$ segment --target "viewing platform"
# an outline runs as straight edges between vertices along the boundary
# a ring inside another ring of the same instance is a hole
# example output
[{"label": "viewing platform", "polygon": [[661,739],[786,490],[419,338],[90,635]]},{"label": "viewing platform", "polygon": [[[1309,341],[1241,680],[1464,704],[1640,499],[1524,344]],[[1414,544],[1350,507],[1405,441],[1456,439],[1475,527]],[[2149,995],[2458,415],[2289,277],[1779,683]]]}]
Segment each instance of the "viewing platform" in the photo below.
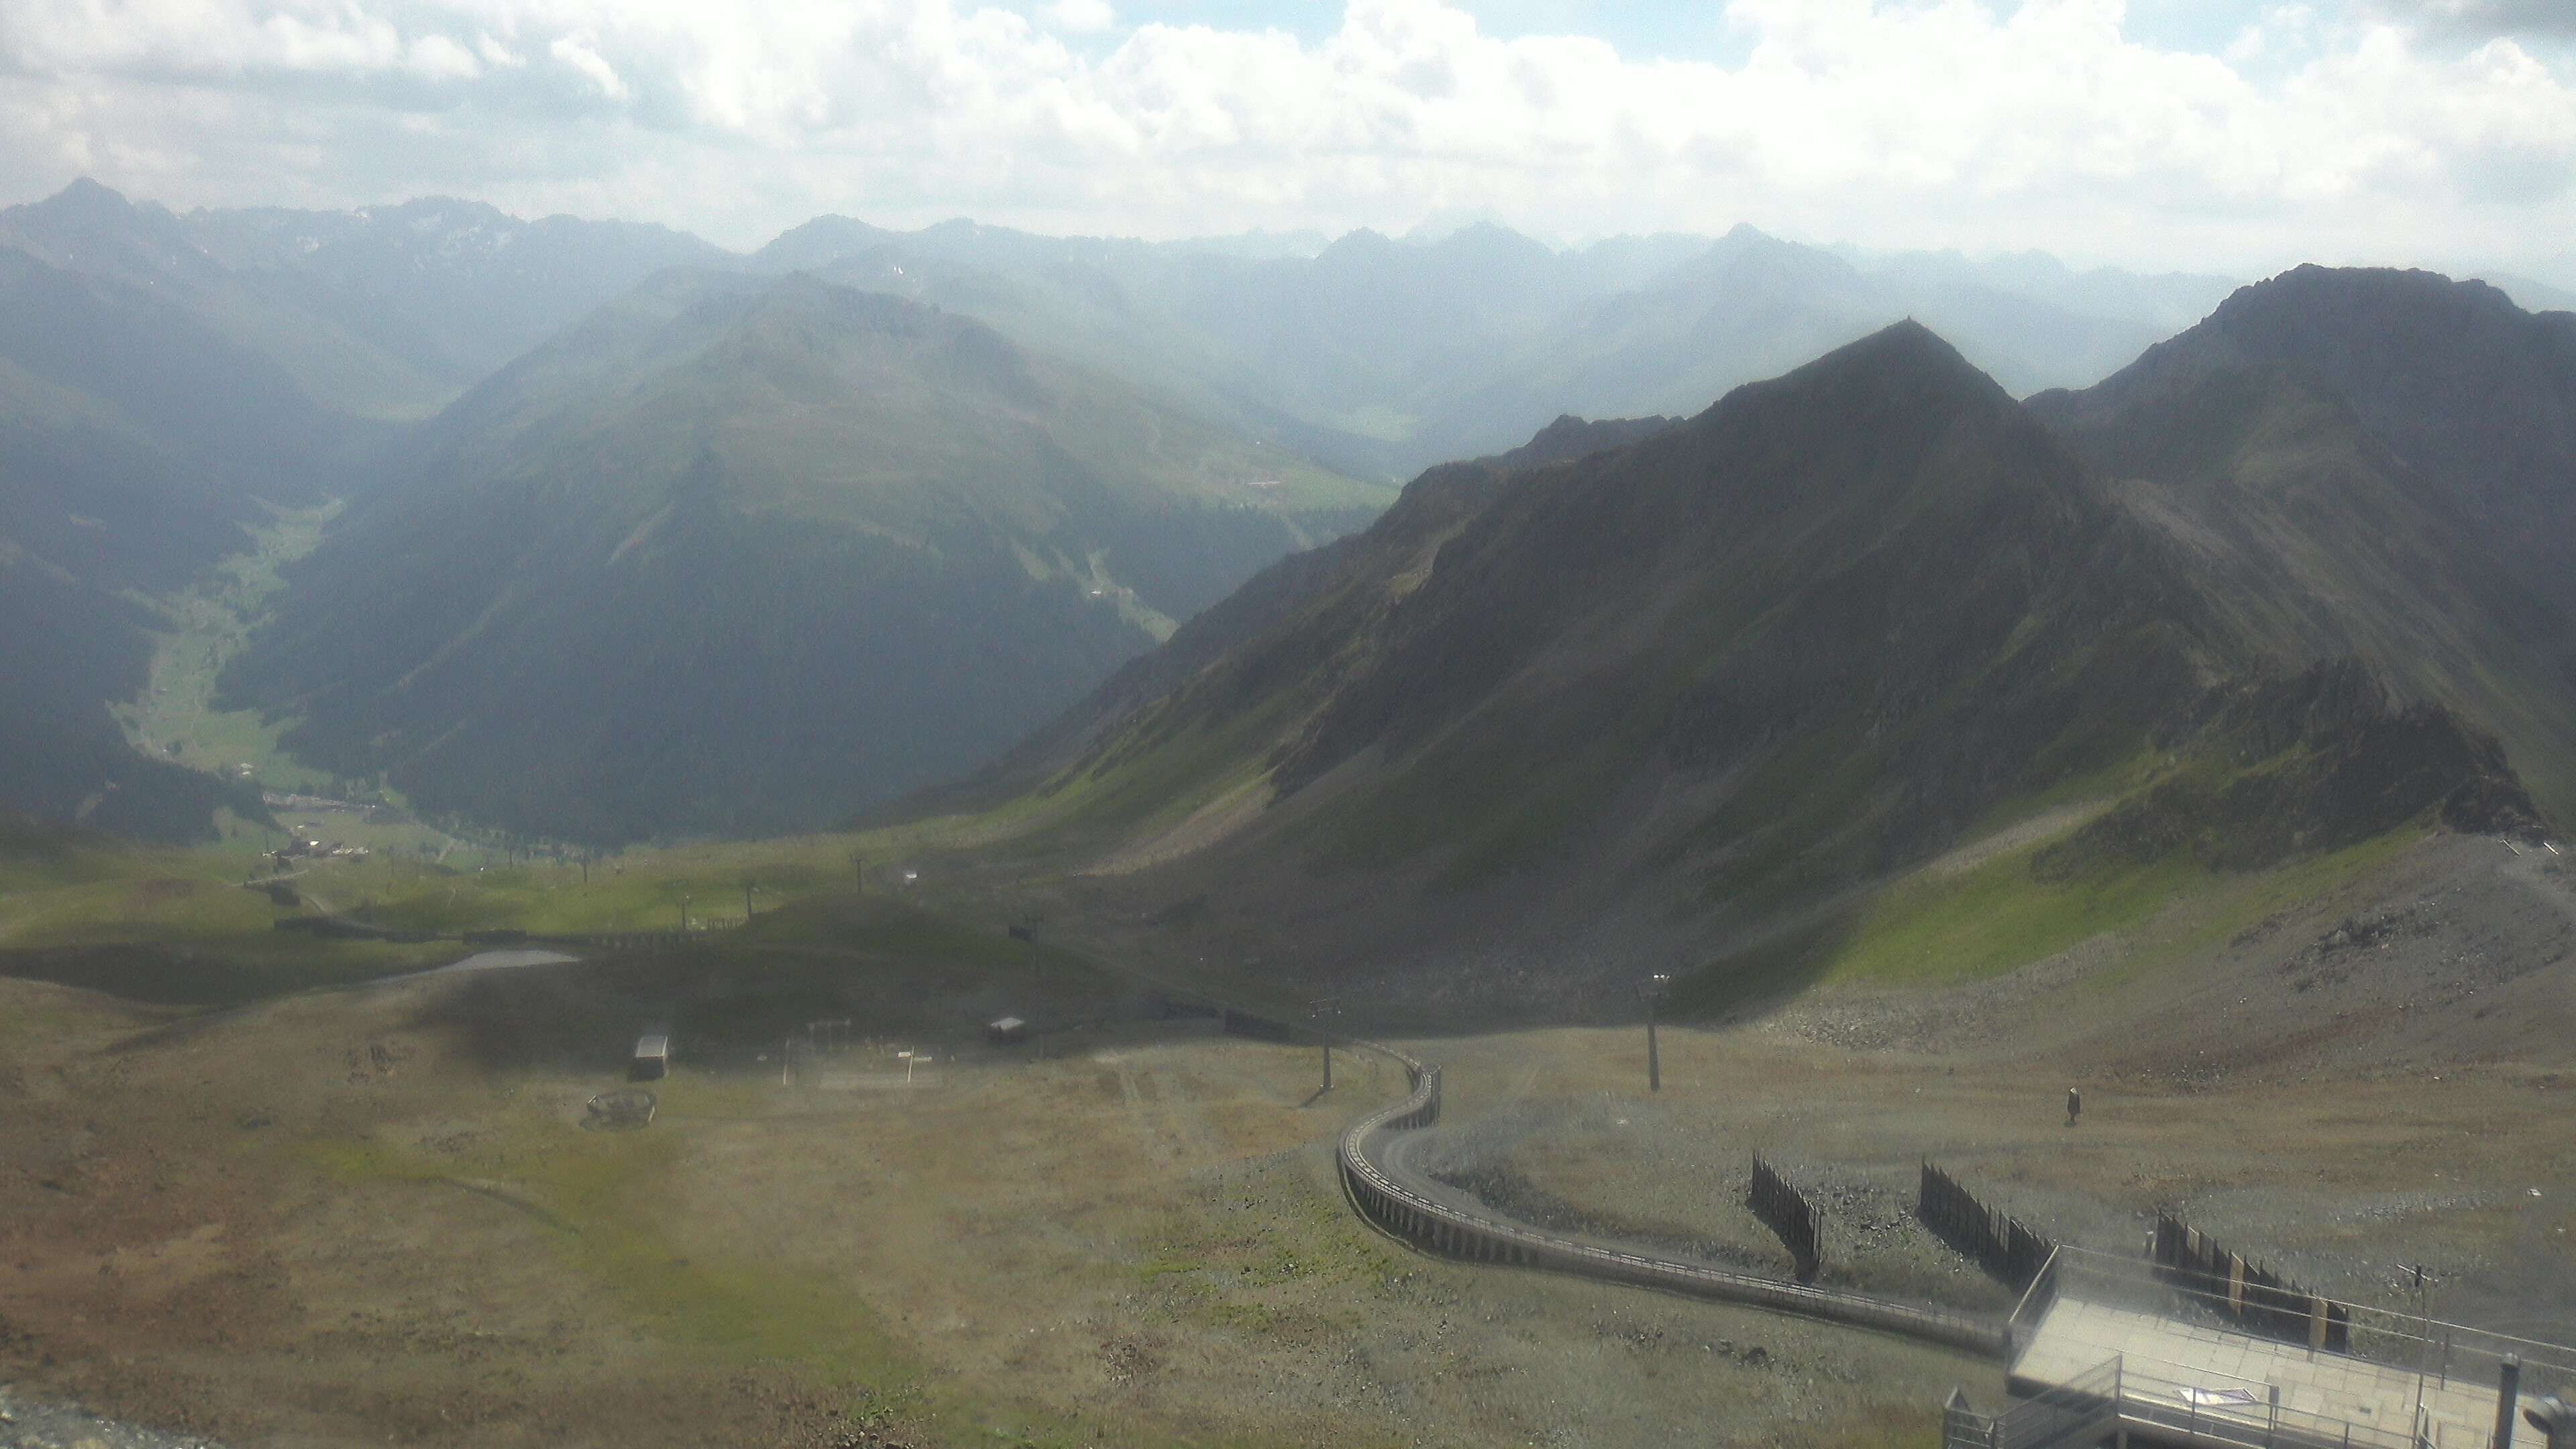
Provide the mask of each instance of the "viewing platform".
[{"label": "viewing platform", "polygon": [[1956,1394],[1945,1413],[1945,1442],[1952,1449],[2049,1449],[2110,1443],[2251,1449],[2363,1446],[2367,1449],[2487,1449],[2497,1441],[2499,1398],[2509,1356],[2517,1381],[2507,1449],[2546,1449],[2547,1437],[2520,1412],[2547,1395],[2576,1393],[2576,1350],[2378,1310],[2350,1306],[2352,1353],[2267,1337],[2229,1326],[2143,1262],[2060,1247],[2014,1313],[2007,1390],[2015,1401],[1997,1416],[1978,1415]]}]

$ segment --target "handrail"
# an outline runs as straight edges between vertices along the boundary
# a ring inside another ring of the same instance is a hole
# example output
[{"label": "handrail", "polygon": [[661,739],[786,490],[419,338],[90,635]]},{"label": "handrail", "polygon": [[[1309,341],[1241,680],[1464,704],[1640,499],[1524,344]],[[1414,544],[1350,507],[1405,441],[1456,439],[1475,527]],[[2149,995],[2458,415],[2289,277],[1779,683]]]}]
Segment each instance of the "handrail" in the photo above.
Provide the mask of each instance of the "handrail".
[{"label": "handrail", "polygon": [[[2351,1338],[2348,1348],[2328,1351],[2413,1371],[2417,1354],[2429,1360],[2438,1351],[2445,1379],[2475,1378],[2489,1382],[2507,1353],[2519,1358],[2525,1388],[2559,1391],[2576,1386],[2576,1348],[2341,1300],[2334,1300],[2348,1312]],[[2051,1262],[2057,1282],[2079,1289],[2123,1292],[2158,1302],[2174,1293],[2191,1294],[2164,1281],[2147,1261],[2065,1244]]]},{"label": "handrail", "polygon": [[1441,1069],[1381,1043],[1354,1040],[1349,1047],[1377,1052],[1403,1067],[1413,1088],[1407,1097],[1364,1117],[1343,1133],[1336,1156],[1346,1195],[1362,1219],[1414,1247],[1455,1257],[1553,1270],[1606,1281],[1653,1288],[1884,1331],[1986,1356],[2003,1357],[2010,1351],[2006,1328],[1992,1319],[1611,1248],[1547,1233],[1517,1222],[1459,1208],[1400,1181],[1367,1150],[1374,1135],[1427,1127],[1438,1119]]},{"label": "handrail", "polygon": [[2189,1379],[2177,1379],[2142,1368],[2139,1355],[2121,1354],[1992,1416],[1974,1414],[1959,1397],[1945,1408],[1945,1442],[1957,1449],[2050,1449],[2063,1444],[2099,1442],[2103,1430],[2125,1425],[2182,1443],[2256,1449],[2428,1449],[2433,1442],[2421,1418],[2411,1432],[2290,1407],[2272,1397],[2269,1383],[2236,1379],[2264,1393],[2231,1403],[2208,1394],[2210,1380],[2235,1377],[2186,1368]]}]

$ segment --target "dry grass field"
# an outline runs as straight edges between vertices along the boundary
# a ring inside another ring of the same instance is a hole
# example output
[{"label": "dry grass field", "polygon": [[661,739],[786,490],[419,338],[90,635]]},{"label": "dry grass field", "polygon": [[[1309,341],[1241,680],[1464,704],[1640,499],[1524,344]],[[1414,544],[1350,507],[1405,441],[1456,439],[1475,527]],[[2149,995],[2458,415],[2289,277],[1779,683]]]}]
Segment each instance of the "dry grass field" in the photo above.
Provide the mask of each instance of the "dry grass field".
[{"label": "dry grass field", "polygon": [[[1997,1369],[1875,1335],[1518,1271],[1434,1262],[1373,1235],[1342,1204],[1329,1154],[1340,1127],[1403,1087],[1394,1069],[1349,1053],[1318,1100],[1314,1049],[1218,1037],[1104,978],[895,910],[693,955],[424,977],[192,1015],[43,984],[0,980],[0,1381],[137,1421],[248,1444],[1413,1445],[1928,1444],[1947,1388],[1994,1400]],[[2143,972],[2115,939],[1966,987],[1834,986],[1664,1035],[1665,1091],[1646,1096],[1639,1030],[1548,1029],[1407,1043],[1448,1068],[1449,1114],[1418,1159],[1526,1214],[1784,1271],[1786,1257],[1740,1206],[1746,1156],[1758,1147],[1825,1196],[1827,1281],[1993,1309],[2003,1297],[1906,1218],[1916,1161],[1928,1154],[2049,1231],[2101,1248],[2131,1248],[2160,1204],[2316,1286],[2390,1304],[2396,1262],[2432,1264],[2446,1315],[2544,1337],[2576,1338],[2576,1143],[2565,1130],[2576,1074],[2565,874],[2465,839],[2421,843],[2335,896],[2255,922],[2219,949]],[[623,1082],[624,1052],[649,1013],[674,1021],[682,1052],[649,1128],[588,1131],[586,1099]],[[782,1067],[783,1027],[835,1011],[854,1017],[852,1049]],[[1014,1003],[1060,1026],[1040,1050],[984,1047],[974,1024]],[[2083,1124],[2062,1125],[2067,1085],[2085,1088]],[[899,1045],[936,1058],[900,1085]]]},{"label": "dry grass field", "polygon": [[248,1444],[1658,1444],[1725,1424],[1752,1438],[1920,1438],[1938,1390],[1978,1368],[1920,1350],[1781,1320],[1535,1276],[1489,1274],[1410,1256],[1356,1223],[1335,1188],[1329,1142],[1347,1118],[1402,1089],[1393,1068],[1346,1056],[1333,1094],[1314,1102],[1314,1051],[1144,1026],[1075,1034],[1044,1061],[967,1052],[894,1087],[893,1060],[823,1059],[841,1084],[780,1087],[774,1062],[676,1071],[650,1128],[587,1132],[584,1100],[620,1080],[613,1058],[590,1067],[498,1061],[473,1025],[506,975],[540,998],[537,969],[314,995],[184,1022],[56,987],[4,982],[9,1039],[0,1161],[0,1377],[125,1418]]}]

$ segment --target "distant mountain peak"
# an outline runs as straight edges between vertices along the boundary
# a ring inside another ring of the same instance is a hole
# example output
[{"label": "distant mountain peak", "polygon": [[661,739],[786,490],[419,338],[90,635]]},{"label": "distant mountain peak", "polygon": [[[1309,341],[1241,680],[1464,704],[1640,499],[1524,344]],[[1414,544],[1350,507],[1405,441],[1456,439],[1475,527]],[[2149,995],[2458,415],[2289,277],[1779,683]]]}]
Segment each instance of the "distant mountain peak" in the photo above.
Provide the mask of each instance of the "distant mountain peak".
[{"label": "distant mountain peak", "polygon": [[1432,252],[1450,255],[1466,254],[1489,258],[1509,257],[1516,260],[1543,262],[1553,259],[1557,252],[1545,243],[1496,222],[1479,220],[1463,226],[1430,244]]},{"label": "distant mountain peak", "polygon": [[1627,419],[1588,420],[1573,414],[1563,414],[1538,431],[1527,443],[1487,460],[1502,470],[1533,468],[1582,457],[1642,439],[1671,427],[1677,420],[1662,416]]},{"label": "distant mountain peak", "polygon": [[132,210],[132,202],[120,192],[85,175],[75,179],[44,203],[74,207],[123,210]]},{"label": "distant mountain peak", "polygon": [[841,258],[869,250],[896,238],[897,234],[852,217],[826,213],[781,232],[754,254],[754,264],[783,268],[810,269],[824,266]]},{"label": "distant mountain peak", "polygon": [[1908,315],[1851,345],[1855,349],[1874,349],[1894,355],[1921,355],[1927,358],[1954,361],[1961,366],[1968,366],[1963,356],[1918,319]]},{"label": "distant mountain peak", "polygon": [[525,224],[523,220],[485,202],[450,196],[425,196],[393,204],[360,208],[357,214],[372,221],[408,223],[417,226],[464,223],[489,225],[495,223],[511,225]]},{"label": "distant mountain peak", "polygon": [[[2519,315],[2521,310],[2505,292],[2483,281],[2412,268],[2337,268],[2308,263],[2238,289],[2220,304],[2209,320],[2222,331],[2237,332],[2254,327],[2281,334],[2330,330],[2353,325],[2450,325],[2474,319],[2491,325]],[[2447,321],[2435,324],[2436,312]]]},{"label": "distant mountain peak", "polygon": [[137,205],[123,193],[84,175],[43,200],[7,210],[42,219],[53,226],[129,226],[148,213],[159,209]]},{"label": "distant mountain peak", "polygon": [[172,276],[193,276],[201,280],[219,270],[166,209],[148,202],[138,204],[92,178],[81,177],[42,201],[0,210],[0,241],[17,244],[52,265],[151,284]]},{"label": "distant mountain peak", "polygon": [[1889,384],[1909,381],[1962,391],[1993,402],[2010,403],[2010,395],[1945,339],[1910,316],[1841,347],[1781,379],[1781,385],[1846,378]]},{"label": "distant mountain peak", "polygon": [[1361,227],[1345,233],[1331,241],[1318,257],[1319,261],[1385,252],[1400,247],[1400,243],[1373,228]]}]

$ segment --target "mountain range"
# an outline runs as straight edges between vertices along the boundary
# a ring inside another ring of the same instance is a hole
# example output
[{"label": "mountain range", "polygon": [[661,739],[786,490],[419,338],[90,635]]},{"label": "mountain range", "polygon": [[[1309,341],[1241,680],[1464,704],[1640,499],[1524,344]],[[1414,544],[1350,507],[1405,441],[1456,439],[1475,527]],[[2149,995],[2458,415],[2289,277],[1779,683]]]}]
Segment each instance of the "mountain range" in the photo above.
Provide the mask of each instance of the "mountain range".
[{"label": "mountain range", "polygon": [[[2540,809],[2564,812],[2576,772],[2569,702],[2571,317],[2525,312],[2495,288],[2423,275],[2303,269],[2245,290],[2211,277],[2072,271],[2046,258],[1833,252],[1740,229],[1552,248],[1488,224],[1430,236],[1147,241],[1047,237],[959,221],[907,232],[824,216],[740,257],[678,233],[432,200],[351,212],[165,210],[87,183],[0,214],[0,543],[14,608],[66,647],[16,657],[17,805],[61,815],[118,806],[163,834],[204,831],[218,786],[145,772],[175,791],[160,809],[108,711],[140,686],[156,605],[284,506],[349,501],[222,682],[225,704],[268,714],[309,764],[398,785],[424,808],[538,834],[599,841],[812,828],[966,773],[1022,741],[999,780],[1064,769],[1070,741],[1133,763],[1113,809],[1160,821],[1203,788],[1276,796],[1298,860],[1422,868],[1448,897],[1543,860],[1665,770],[1653,810],[1708,817],[1679,836],[1632,822],[1612,832],[1646,875],[1790,899],[1873,878],[2020,798],[2135,764],[2174,702],[2352,660],[2393,717],[2430,707],[2499,748]],[[1766,772],[1734,731],[1803,742],[1850,787],[1731,826],[1728,803]],[[1165,758],[1178,719],[1225,722],[1225,741]],[[1835,408],[1885,411],[1888,439],[1849,435]],[[1350,538],[1396,495],[1381,479],[1427,468],[1376,531]],[[1354,817],[1320,804],[1353,778]],[[1931,411],[1884,410],[1883,386]]]},{"label": "mountain range", "polygon": [[439,198],[340,213],[268,208],[171,212],[83,179],[47,200],[0,210],[0,245],[63,271],[151,292],[244,351],[267,358],[325,411],[376,422],[423,419],[495,368],[664,267],[715,262],[727,255],[695,237],[654,226],[553,217],[526,222],[481,203]]},{"label": "mountain range", "polygon": [[0,805],[165,840],[207,837],[218,805],[258,818],[258,792],[136,755],[109,710],[141,692],[163,599],[249,543],[245,528],[269,521],[268,508],[302,506],[359,490],[406,429],[512,353],[673,261],[715,254],[706,244],[658,230],[562,220],[525,225],[468,203],[419,203],[374,214],[170,212],[83,181],[42,202],[0,210],[0,591],[13,638],[0,697]]},{"label": "mountain range", "polygon": [[[1043,648],[953,696],[971,728],[917,720],[870,736],[934,740],[918,769],[854,772],[865,784],[813,794],[806,814],[916,784],[1065,703],[1117,661],[1288,549],[1356,525],[1388,495],[1323,478],[1393,478],[1438,458],[1496,445],[1565,410],[1678,410],[1904,312],[1908,297],[1958,294],[1961,336],[1998,336],[2004,373],[2035,382],[2089,380],[2158,325],[2134,292],[2167,307],[2211,282],[2024,270],[2055,292],[2021,294],[1953,258],[1913,257],[1907,276],[1760,236],[1623,238],[1564,253],[1486,224],[1417,238],[1260,236],[1167,244],[1040,236],[958,221],[907,233],[822,217],[744,258],[663,228],[558,217],[529,221],[453,198],[336,212],[268,208],[171,211],[82,180],[45,201],[0,210],[0,356],[9,361],[11,470],[0,478],[16,590],[41,591],[70,665],[21,656],[18,716],[46,718],[44,749],[25,736],[16,804],[52,812],[152,794],[137,781],[103,790],[127,765],[109,707],[140,690],[161,598],[232,551],[277,508],[356,499],[259,651],[230,676],[233,702],[301,720],[297,740],[349,776],[402,773],[443,799],[424,740],[466,740],[415,685],[396,708],[382,658],[354,646],[356,624],[398,591],[411,640],[442,619],[459,632],[414,654],[401,679],[443,647],[440,680],[471,654],[460,624],[500,597],[581,596],[577,569],[495,584],[490,559],[487,483],[564,457],[572,418],[616,415],[613,395],[670,359],[637,341],[672,297],[746,289],[799,272],[977,319],[1058,376],[1122,395],[1102,416],[1177,421],[1176,455],[1215,447],[1249,483],[1320,482],[1209,508],[1203,479],[1178,509],[1055,501],[1083,518],[1085,562],[1042,546],[1020,575],[1081,581],[1121,607],[1121,627],[1077,647]],[[736,788],[665,808],[651,789],[577,812],[470,789],[448,804],[516,802],[529,829],[623,833],[747,826]],[[703,394],[675,406],[695,426],[819,438],[828,428],[780,425],[769,390],[699,363]],[[1177,480],[1172,458],[1109,456],[1095,428],[1085,469]],[[181,788],[157,832],[204,833],[203,782],[166,777]],[[690,584],[732,598],[767,584],[736,552],[737,572]],[[919,550],[919,517],[858,531]],[[457,684],[456,709],[494,720],[485,691]],[[760,368],[777,356],[746,345],[707,354]],[[125,553],[158,560],[144,575],[109,561]],[[443,547],[428,543],[431,517],[456,523]],[[1035,513],[1001,530],[1019,547]],[[467,567],[423,570],[463,548]],[[565,503],[595,522],[618,510]]]},{"label": "mountain range", "polygon": [[664,833],[772,833],[824,827],[860,808],[972,768],[1268,561],[1368,522],[1389,496],[1226,432],[1118,379],[1030,353],[977,322],[891,296],[857,292],[809,276],[670,271],[484,381],[412,438],[416,456],[357,501],[316,555],[293,568],[279,614],[222,678],[235,702],[298,718],[285,741],[302,757],[354,778],[386,777],[423,808],[555,837],[617,841]]},{"label": "mountain range", "polygon": [[1721,238],[1669,235],[1612,239],[1564,252],[1488,223],[1418,242],[1357,230],[1306,256],[1241,255],[1201,245],[1045,237],[957,221],[903,234],[832,216],[790,230],[749,259],[754,268],[822,270],[838,279],[972,313],[1025,342],[1164,380],[1208,411],[1273,434],[1346,472],[1391,475],[1510,445],[1561,412],[1624,415],[1694,408],[1733,385],[1771,374],[1895,320],[1914,315],[1957,339],[1969,354],[2018,391],[2096,380],[2214,305],[2233,285],[2221,278],[2073,272],[2032,262],[1997,269],[1934,253],[1855,261],[1741,226]]},{"label": "mountain range", "polygon": [[[2540,399],[2575,374],[2537,351],[2567,318],[2523,315],[2483,286],[2412,275],[2301,270],[2236,293],[2213,316],[2092,389],[2020,402],[1924,326],[1902,322],[1674,425],[1600,430],[1558,423],[1571,445],[1427,471],[1368,533],[1274,568],[1133,666],[978,783],[921,807],[968,810],[1001,799],[1087,919],[1143,919],[1137,948],[1262,958],[1283,991],[1349,985],[1355,950],[1386,971],[1367,988],[1429,1008],[1579,1012],[1598,975],[1675,956],[1705,963],[1699,985],[1807,969],[1832,956],[1887,885],[1976,835],[2066,809],[2086,823],[1999,866],[2075,902],[2341,848],[2417,823],[2513,833],[2576,809],[2576,624],[2529,560],[2576,542],[2551,511],[2576,485],[2568,470],[2509,475],[2414,463],[2398,442],[2424,426],[2393,393],[2355,396],[2350,362],[2321,360],[2304,339],[2322,333],[2401,375],[2479,359],[2495,372],[2450,381]],[[2555,412],[2492,410],[2485,457],[2531,458],[2555,436]]]}]

